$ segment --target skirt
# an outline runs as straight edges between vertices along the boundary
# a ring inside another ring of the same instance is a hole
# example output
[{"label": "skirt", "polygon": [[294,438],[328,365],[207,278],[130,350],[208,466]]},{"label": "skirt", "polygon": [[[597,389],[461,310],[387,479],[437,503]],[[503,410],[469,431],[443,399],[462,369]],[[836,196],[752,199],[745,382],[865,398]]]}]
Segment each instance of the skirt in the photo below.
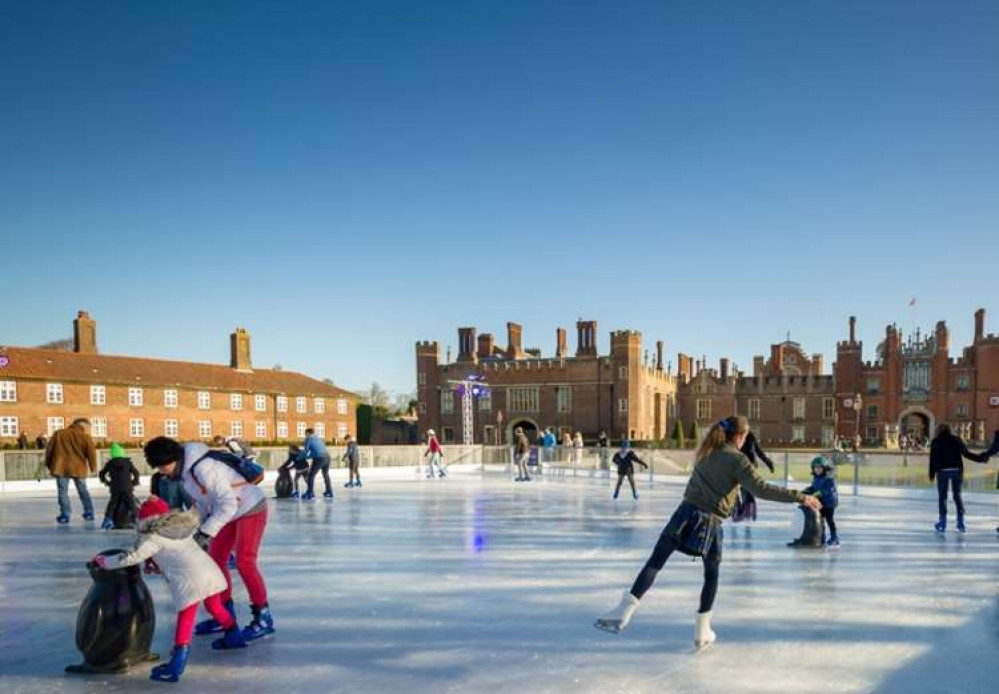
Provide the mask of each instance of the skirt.
[{"label": "skirt", "polygon": [[710,557],[718,561],[722,560],[723,534],[722,520],[707,512],[702,511],[688,502],[682,502],[670,519],[661,535],[673,538],[677,543],[677,551],[695,557]]}]

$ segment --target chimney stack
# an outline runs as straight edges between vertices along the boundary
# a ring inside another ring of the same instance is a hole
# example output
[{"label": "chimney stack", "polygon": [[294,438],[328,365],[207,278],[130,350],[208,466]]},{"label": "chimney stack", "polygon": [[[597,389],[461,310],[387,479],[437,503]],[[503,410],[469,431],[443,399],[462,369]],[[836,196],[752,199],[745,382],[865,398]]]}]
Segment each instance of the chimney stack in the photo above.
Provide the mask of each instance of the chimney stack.
[{"label": "chimney stack", "polygon": [[577,357],[597,357],[596,334],[597,325],[596,321],[583,321],[577,321]]},{"label": "chimney stack", "polygon": [[724,381],[728,379],[729,373],[730,360],[727,358],[721,358],[719,364],[720,364],[719,371],[720,378]]},{"label": "chimney stack", "polygon": [[520,359],[524,357],[522,345],[522,326],[514,322],[507,322],[507,329],[508,336],[507,357],[510,359]]},{"label": "chimney stack", "polygon": [[495,343],[494,336],[490,333],[485,333],[478,336],[477,340],[478,346],[478,358],[481,359],[491,357],[493,354]]},{"label": "chimney stack", "polygon": [[661,340],[656,342],[656,371],[663,371],[663,362],[664,344]]},{"label": "chimney stack", "polygon": [[753,359],[753,376],[763,376],[765,371],[765,358],[761,355],[756,355]]},{"label": "chimney stack", "polygon": [[458,329],[459,337],[459,347],[458,362],[476,362],[476,327],[463,327]]},{"label": "chimney stack", "polygon": [[974,343],[977,343],[984,339],[985,335],[985,308],[980,308],[975,313],[975,322]]},{"label": "chimney stack", "polygon": [[685,383],[689,381],[691,377],[691,358],[687,355],[679,352],[677,359],[678,372],[677,372],[679,383]]},{"label": "chimney stack", "polygon": [[822,375],[824,371],[824,358],[823,354],[819,353],[812,354],[812,375]]},{"label": "chimney stack", "polygon": [[73,322],[74,336],[74,352],[84,354],[98,354],[96,336],[96,321],[92,319],[86,311],[80,310],[76,318]]},{"label": "chimney stack", "polygon": [[250,334],[243,328],[237,327],[234,332],[230,334],[230,351],[231,353],[230,366],[239,371],[252,371],[251,358],[251,351]]},{"label": "chimney stack", "polygon": [[849,343],[852,345],[856,343],[855,335],[856,329],[856,317],[852,316],[849,319]]}]

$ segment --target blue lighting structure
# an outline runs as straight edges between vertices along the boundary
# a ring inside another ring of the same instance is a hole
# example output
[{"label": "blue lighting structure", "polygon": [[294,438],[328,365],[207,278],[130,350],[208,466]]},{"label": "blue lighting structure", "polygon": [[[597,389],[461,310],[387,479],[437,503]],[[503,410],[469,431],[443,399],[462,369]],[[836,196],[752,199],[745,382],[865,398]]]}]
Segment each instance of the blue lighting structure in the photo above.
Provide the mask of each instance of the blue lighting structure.
[{"label": "blue lighting structure", "polygon": [[490,392],[489,385],[482,374],[470,373],[460,380],[448,381],[449,385],[453,385],[462,402],[462,439],[464,445],[472,445],[474,437],[474,400],[488,396]]}]

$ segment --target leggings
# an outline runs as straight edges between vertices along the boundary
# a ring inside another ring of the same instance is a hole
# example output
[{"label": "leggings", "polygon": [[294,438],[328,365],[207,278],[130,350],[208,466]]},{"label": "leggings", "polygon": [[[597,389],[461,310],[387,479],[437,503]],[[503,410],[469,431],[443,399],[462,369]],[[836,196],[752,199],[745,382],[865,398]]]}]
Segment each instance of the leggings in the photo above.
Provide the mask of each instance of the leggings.
[{"label": "leggings", "polygon": [[[650,588],[669,557],[678,547],[678,543],[675,537],[664,535],[660,536],[651,556],[642,570],[637,577],[631,589],[631,595],[640,600]],[[704,613],[712,610],[718,587],[719,571],[721,558],[719,553],[712,549],[707,556],[703,557],[704,569],[704,580],[700,600],[699,612]]]},{"label": "leggings", "polygon": [[834,518],[835,508],[823,507],[820,512],[822,517],[825,521],[831,535],[836,536],[838,535]]},{"label": "leggings", "polygon": [[617,484],[615,490],[614,495],[617,496],[625,478],[627,478],[632,489],[633,496],[637,496],[636,486],[635,486],[633,470],[625,473],[619,473]]},{"label": "leggings", "polygon": [[232,584],[228,564],[230,554],[235,552],[235,564],[249,595],[251,604],[260,607],[267,605],[267,593],[265,584],[257,564],[259,548],[267,522],[268,513],[266,507],[261,511],[235,519],[224,526],[210,543],[209,554],[219,567],[226,578],[227,588],[220,596],[225,603],[231,601]]},{"label": "leggings", "polygon": [[[191,641],[197,610],[197,603],[195,602],[180,610],[177,615],[175,638],[175,646],[188,646]],[[203,604],[211,616],[227,631],[235,627],[237,622],[223,604],[222,593],[217,593],[206,598]]]}]

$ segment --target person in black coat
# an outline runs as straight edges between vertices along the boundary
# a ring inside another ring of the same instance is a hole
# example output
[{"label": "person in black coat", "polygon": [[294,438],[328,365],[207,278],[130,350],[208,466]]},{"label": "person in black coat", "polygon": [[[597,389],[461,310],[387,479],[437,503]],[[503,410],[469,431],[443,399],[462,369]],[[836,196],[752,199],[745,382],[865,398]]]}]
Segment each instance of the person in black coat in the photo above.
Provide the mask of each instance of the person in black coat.
[{"label": "person in black coat", "polygon": [[107,530],[112,528],[119,529],[133,528],[136,522],[137,506],[134,495],[134,487],[140,483],[140,475],[130,458],[126,457],[124,449],[118,443],[112,443],[110,451],[110,458],[99,472],[99,480],[110,488],[110,495],[101,529]]},{"label": "person in black coat", "polygon": [[982,463],[988,462],[988,452],[976,453],[969,451],[962,439],[953,432],[949,424],[943,423],[937,427],[936,434],[930,445],[929,466],[929,479],[937,481],[939,519],[934,527],[937,532],[944,532],[946,528],[947,504],[947,491],[950,486],[957,512],[957,528],[960,533],[966,532],[964,520],[965,510],[961,493],[963,480],[964,458]]},{"label": "person in black coat", "polygon": [[618,474],[618,479],[613,496],[614,499],[617,499],[624,479],[627,478],[631,487],[633,494],[633,498],[637,500],[638,497],[634,480],[634,463],[638,463],[648,470],[648,465],[640,459],[630,447],[629,439],[623,439],[620,450],[616,452],[613,458],[613,462],[617,466]]},{"label": "person in black coat", "polygon": [[[739,522],[745,520],[755,521],[757,516],[757,509],[755,497],[747,490],[741,488],[732,517],[733,522]],[[753,432],[751,430],[747,435],[741,451],[750,461],[754,467],[758,468],[761,460],[772,473],[776,470],[773,463],[760,446]]]}]

